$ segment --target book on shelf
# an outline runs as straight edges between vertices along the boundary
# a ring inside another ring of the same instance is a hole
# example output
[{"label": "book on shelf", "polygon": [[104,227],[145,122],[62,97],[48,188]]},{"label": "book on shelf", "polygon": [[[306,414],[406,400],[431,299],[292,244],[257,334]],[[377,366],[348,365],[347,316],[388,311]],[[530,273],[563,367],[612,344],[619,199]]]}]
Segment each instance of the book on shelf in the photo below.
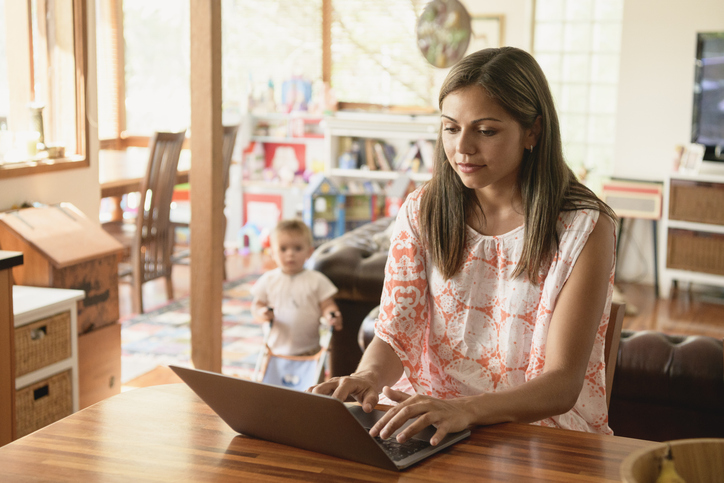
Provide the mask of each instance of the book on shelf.
[{"label": "book on shelf", "polygon": [[434,146],[432,142],[424,139],[421,139],[416,142],[420,153],[420,157],[423,165],[426,171],[432,171],[434,167]]},{"label": "book on shelf", "polygon": [[375,160],[377,165],[380,170],[388,171],[392,170],[386,154],[384,151],[383,144],[379,141],[374,141],[373,145],[375,156]]},{"label": "book on shelf", "polygon": [[395,170],[403,172],[414,171],[414,167],[413,162],[419,155],[419,147],[417,143],[411,143],[409,147],[403,156],[399,157],[399,161],[395,169]]},{"label": "book on shelf", "polygon": [[375,160],[375,156],[374,152],[373,141],[372,139],[365,139],[364,144],[364,156],[366,166],[370,170],[378,170],[377,164]]}]

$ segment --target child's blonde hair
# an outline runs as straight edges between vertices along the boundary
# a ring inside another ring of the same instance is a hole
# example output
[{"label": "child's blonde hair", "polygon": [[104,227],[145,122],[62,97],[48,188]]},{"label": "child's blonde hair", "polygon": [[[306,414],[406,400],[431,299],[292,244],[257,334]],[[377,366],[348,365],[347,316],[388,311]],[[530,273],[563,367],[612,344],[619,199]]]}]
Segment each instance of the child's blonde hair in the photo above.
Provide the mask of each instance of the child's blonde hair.
[{"label": "child's blonde hair", "polygon": [[296,233],[300,235],[312,246],[313,242],[312,233],[309,227],[301,219],[286,219],[278,222],[271,234],[273,241],[279,233]]}]

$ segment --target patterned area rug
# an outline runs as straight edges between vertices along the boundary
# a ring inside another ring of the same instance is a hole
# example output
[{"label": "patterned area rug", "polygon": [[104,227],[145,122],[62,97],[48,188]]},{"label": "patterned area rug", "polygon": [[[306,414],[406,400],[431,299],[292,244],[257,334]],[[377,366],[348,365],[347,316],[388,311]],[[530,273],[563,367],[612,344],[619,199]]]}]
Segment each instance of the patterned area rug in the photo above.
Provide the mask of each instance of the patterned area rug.
[{"label": "patterned area rug", "polygon": [[[151,312],[133,317],[122,321],[122,367],[121,380],[125,383],[154,369],[158,366],[173,364],[183,366],[190,366],[190,328],[189,299],[187,297],[168,304]],[[251,378],[258,355],[263,343],[263,339],[261,326],[253,323],[250,310],[252,298],[250,289],[260,275],[250,275],[238,280],[226,282],[223,289],[222,321],[223,327],[222,370],[224,374],[245,378]]]}]

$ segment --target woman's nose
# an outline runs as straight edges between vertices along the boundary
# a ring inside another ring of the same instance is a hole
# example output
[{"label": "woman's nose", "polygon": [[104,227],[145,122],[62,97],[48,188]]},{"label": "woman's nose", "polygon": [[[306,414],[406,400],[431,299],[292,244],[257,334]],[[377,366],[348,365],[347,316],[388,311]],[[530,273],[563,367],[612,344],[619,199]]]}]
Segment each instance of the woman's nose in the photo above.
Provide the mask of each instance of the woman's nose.
[{"label": "woman's nose", "polygon": [[457,143],[457,149],[460,154],[472,154],[476,152],[476,147],[473,138],[473,133],[463,129],[460,133]]}]

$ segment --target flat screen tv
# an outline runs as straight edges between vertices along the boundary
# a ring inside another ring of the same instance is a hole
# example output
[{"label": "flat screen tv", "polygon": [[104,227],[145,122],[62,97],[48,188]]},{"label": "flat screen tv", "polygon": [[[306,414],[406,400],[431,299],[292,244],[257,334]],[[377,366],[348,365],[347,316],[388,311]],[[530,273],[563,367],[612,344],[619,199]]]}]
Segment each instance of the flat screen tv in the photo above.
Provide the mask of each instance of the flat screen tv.
[{"label": "flat screen tv", "polygon": [[704,160],[724,162],[724,32],[716,33],[698,33],[697,38],[692,131],[691,141],[705,146]]}]

